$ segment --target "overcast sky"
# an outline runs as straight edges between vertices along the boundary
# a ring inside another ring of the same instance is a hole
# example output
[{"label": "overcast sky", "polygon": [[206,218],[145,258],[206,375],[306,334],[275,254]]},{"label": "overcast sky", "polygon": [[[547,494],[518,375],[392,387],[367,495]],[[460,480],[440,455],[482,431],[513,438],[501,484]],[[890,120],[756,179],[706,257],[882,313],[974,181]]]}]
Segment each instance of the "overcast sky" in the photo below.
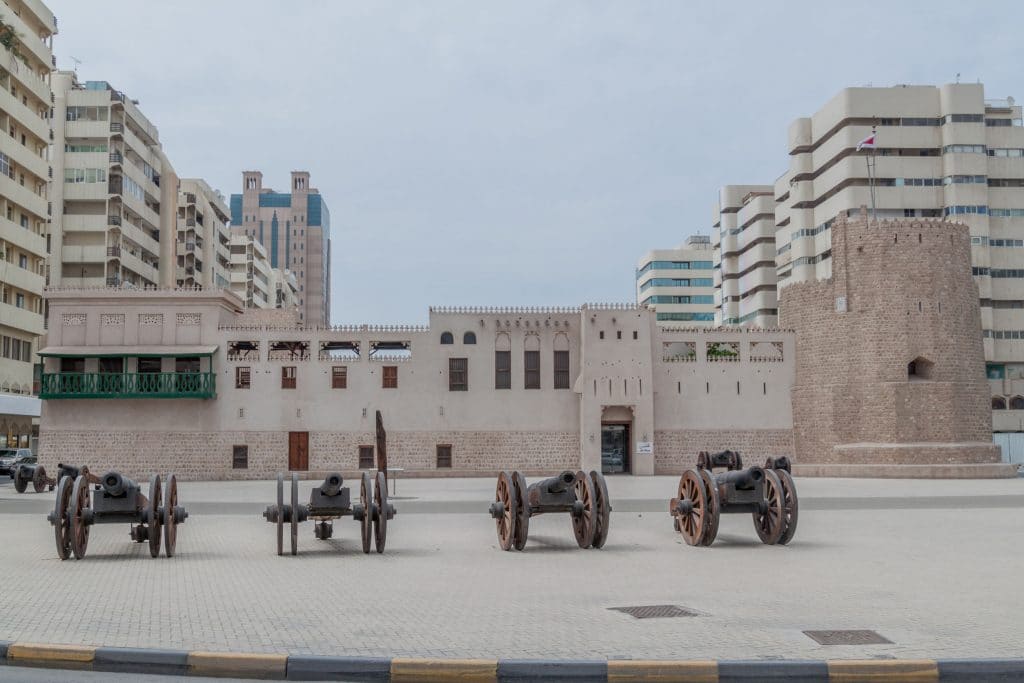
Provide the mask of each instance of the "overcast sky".
[{"label": "overcast sky", "polygon": [[202,177],[226,195],[241,192],[241,171],[262,170],[265,186],[288,192],[290,170],[308,170],[331,210],[333,241],[332,322],[425,322],[429,305],[557,305],[634,300],[634,264],[646,250],[676,246],[692,233],[709,234],[718,188],[725,184],[770,183],[787,168],[786,135],[790,120],[809,115],[845,86],[911,84],[983,81],[987,98],[1024,97],[1023,2],[732,2],[696,3],[677,1],[358,2],[244,0],[46,0],[60,21],[54,47],[60,69],[77,67],[81,80],[105,80],[130,95],[158,128],[164,148],[180,177]]}]

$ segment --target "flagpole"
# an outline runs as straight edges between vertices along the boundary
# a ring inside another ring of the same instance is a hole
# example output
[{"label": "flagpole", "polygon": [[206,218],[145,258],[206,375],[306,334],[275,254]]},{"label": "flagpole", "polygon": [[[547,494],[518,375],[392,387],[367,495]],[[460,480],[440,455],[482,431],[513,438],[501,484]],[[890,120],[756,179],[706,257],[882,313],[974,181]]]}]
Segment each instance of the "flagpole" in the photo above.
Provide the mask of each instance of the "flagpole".
[{"label": "flagpole", "polygon": [[877,212],[875,194],[875,178],[876,164],[875,151],[876,147],[875,143],[876,127],[872,125],[872,131],[871,135],[872,139],[871,154],[865,157],[868,172],[869,186],[869,190],[872,208],[872,219],[877,225]]}]

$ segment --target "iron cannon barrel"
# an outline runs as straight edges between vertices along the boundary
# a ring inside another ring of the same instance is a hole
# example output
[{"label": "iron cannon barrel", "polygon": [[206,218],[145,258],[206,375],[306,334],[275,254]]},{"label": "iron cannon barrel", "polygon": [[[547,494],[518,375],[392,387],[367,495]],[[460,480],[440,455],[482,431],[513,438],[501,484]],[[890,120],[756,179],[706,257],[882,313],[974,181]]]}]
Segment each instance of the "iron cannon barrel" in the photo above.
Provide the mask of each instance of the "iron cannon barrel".
[{"label": "iron cannon barrel", "polygon": [[341,489],[344,479],[340,473],[330,473],[325,479],[323,483],[320,487],[320,491],[324,496],[331,497],[337,496]]},{"label": "iron cannon barrel", "polygon": [[110,471],[103,475],[101,479],[101,484],[106,493],[111,496],[116,497],[124,495],[129,489],[138,489],[138,485],[133,481],[115,471]]},{"label": "iron cannon barrel", "polygon": [[58,463],[58,479],[68,476],[73,479],[77,479],[81,472],[81,468],[75,466]]},{"label": "iron cannon barrel", "polygon": [[576,483],[577,477],[576,473],[570,470],[566,470],[557,476],[542,480],[529,486],[528,490],[535,489],[539,489],[552,494],[557,494],[565,491]]},{"label": "iron cannon barrel", "polygon": [[759,482],[763,481],[765,475],[763,467],[753,466],[746,469],[720,473],[715,475],[716,481],[719,484],[733,483],[737,490],[749,490],[754,489]]}]

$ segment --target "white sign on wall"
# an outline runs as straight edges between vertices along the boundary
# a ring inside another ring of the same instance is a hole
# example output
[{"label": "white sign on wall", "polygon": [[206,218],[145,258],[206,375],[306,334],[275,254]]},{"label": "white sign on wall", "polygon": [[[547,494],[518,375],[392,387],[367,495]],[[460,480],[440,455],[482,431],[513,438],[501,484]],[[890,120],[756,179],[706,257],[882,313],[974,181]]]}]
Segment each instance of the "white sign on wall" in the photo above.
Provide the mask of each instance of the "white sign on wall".
[{"label": "white sign on wall", "polygon": [[637,442],[637,447],[636,451],[638,455],[645,454],[653,454],[653,442]]}]

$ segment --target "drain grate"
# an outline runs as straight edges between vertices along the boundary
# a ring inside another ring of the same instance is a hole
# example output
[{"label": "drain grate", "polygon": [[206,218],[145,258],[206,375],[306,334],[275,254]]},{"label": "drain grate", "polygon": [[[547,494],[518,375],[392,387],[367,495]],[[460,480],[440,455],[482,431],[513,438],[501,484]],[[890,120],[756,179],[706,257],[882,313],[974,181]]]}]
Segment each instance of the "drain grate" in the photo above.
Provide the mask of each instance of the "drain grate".
[{"label": "drain grate", "polygon": [[607,608],[610,610],[624,612],[638,619],[659,618],[691,617],[700,616],[700,612],[676,605],[651,605],[647,606],[637,606],[619,607]]},{"label": "drain grate", "polygon": [[803,633],[822,645],[861,645],[884,644],[892,644],[892,641],[872,630],[824,630],[822,631],[803,631]]}]

